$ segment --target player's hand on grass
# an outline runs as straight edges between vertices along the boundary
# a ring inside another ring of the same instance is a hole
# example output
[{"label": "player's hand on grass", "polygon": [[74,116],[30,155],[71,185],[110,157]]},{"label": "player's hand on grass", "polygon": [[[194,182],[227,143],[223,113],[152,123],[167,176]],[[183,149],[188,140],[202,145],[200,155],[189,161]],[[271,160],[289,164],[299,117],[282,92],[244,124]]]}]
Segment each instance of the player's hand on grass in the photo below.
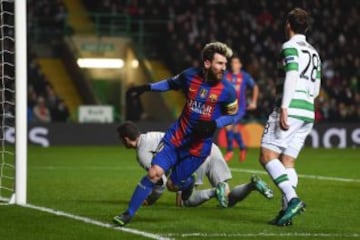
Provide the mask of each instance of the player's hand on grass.
[{"label": "player's hand on grass", "polygon": [[127,90],[127,94],[131,96],[132,97],[136,97],[141,95],[142,94],[147,91],[151,91],[150,85],[146,84],[146,85],[137,86],[133,87],[131,87]]},{"label": "player's hand on grass", "polygon": [[289,126],[287,122],[288,118],[288,115],[287,108],[280,108],[280,128],[285,131],[289,129]]},{"label": "player's hand on grass", "polygon": [[216,129],[216,121],[214,120],[211,121],[199,120],[197,124],[195,125],[194,130],[193,128],[195,134],[202,137],[208,137],[212,136]]}]

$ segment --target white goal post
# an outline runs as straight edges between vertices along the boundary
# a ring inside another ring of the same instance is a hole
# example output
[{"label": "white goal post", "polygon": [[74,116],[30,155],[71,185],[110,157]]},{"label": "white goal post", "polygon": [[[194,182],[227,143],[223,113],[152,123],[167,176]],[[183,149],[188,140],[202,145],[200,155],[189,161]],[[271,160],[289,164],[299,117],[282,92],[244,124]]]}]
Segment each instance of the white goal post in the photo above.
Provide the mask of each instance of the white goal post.
[{"label": "white goal post", "polygon": [[16,106],[15,129],[16,134],[15,151],[16,165],[15,172],[16,170],[15,179],[15,203],[21,205],[26,204],[27,200],[27,19],[26,10],[27,0],[15,0],[15,82]]}]

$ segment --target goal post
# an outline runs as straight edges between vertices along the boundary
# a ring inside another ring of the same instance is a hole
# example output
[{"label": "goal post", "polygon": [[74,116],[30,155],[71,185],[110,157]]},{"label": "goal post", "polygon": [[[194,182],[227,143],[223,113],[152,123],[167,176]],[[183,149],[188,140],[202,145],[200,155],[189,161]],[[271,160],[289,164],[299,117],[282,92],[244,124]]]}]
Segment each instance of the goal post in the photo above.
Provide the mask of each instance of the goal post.
[{"label": "goal post", "polygon": [[26,10],[27,0],[14,0],[15,20],[15,96],[16,105],[15,103],[15,134],[16,138],[15,145],[15,157],[16,161],[15,172],[15,203],[21,205],[26,204],[27,200],[27,31]]}]

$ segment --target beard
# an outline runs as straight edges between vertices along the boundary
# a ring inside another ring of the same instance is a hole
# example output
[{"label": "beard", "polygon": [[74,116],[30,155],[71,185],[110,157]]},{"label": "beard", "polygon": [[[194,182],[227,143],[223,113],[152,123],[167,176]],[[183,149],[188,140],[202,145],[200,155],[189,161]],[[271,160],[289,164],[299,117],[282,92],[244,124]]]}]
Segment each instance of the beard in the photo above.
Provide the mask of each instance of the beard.
[{"label": "beard", "polygon": [[210,85],[214,85],[221,81],[223,79],[224,71],[220,71],[216,73],[215,73],[211,68],[207,70],[207,76],[206,80]]}]

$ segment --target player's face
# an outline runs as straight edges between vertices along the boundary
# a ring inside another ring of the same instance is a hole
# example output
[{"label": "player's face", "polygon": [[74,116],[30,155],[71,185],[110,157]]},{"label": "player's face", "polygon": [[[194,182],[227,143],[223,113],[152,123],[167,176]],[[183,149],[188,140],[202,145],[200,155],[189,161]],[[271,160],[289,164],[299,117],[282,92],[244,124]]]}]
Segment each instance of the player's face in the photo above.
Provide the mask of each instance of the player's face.
[{"label": "player's face", "polygon": [[224,72],[226,68],[226,65],[227,61],[226,57],[220,54],[216,53],[215,53],[212,61],[208,60],[205,61],[204,64],[206,71],[207,69],[208,75],[208,80],[213,81],[221,81],[223,78]]},{"label": "player's face", "polygon": [[232,60],[231,58],[230,67],[231,65],[231,70],[233,73],[237,73],[240,72],[241,68],[242,68],[242,64],[239,58],[233,58]]},{"label": "player's face", "polygon": [[123,144],[126,148],[135,148],[136,146],[136,141],[133,141],[126,137],[120,137],[121,140]]}]

